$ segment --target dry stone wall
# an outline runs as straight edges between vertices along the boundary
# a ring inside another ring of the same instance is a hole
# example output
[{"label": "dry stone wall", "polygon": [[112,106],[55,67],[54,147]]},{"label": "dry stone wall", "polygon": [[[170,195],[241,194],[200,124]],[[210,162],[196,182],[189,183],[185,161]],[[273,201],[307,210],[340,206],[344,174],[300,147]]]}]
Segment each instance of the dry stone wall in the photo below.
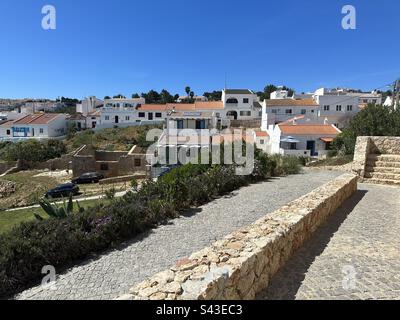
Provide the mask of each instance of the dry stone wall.
[{"label": "dry stone wall", "polygon": [[290,257],[313,233],[339,206],[357,190],[357,177],[352,174],[344,174],[304,196],[267,215],[250,226],[233,233],[185,259],[179,261],[171,268],[155,275],[132,288],[130,292],[118,298],[120,300],[136,299],[175,300],[182,300],[193,299],[197,300],[236,299],[254,299],[259,292],[267,288],[271,278]]}]

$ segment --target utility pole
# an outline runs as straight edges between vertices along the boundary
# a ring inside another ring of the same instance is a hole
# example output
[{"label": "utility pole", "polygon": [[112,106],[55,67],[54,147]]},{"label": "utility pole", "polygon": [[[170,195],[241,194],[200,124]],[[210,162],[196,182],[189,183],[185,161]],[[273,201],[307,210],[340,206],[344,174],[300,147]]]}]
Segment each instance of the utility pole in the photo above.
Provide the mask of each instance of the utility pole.
[{"label": "utility pole", "polygon": [[398,79],[396,80],[395,81],[393,87],[392,102],[392,106],[395,110],[399,105],[399,101],[400,85],[400,80]]}]

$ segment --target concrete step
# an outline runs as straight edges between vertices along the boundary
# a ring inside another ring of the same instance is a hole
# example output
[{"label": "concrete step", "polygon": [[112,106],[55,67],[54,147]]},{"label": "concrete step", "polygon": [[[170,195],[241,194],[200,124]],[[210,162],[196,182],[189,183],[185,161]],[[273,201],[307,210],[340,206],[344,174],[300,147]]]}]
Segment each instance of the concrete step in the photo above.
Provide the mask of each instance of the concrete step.
[{"label": "concrete step", "polygon": [[[400,174],[400,165],[399,167],[387,166],[368,166],[367,164],[366,169],[366,173],[385,173]],[[389,163],[390,165],[390,162]]]},{"label": "concrete step", "polygon": [[366,183],[376,184],[387,185],[400,186],[400,181],[398,180],[383,179],[369,178],[364,178],[363,182]]},{"label": "concrete step", "polygon": [[366,172],[365,175],[366,178],[378,179],[387,180],[392,180],[399,181],[400,183],[400,174],[388,173],[386,173]]},{"label": "concrete step", "polygon": [[400,168],[400,162],[392,162],[382,161],[368,160],[367,163],[367,167],[383,167],[396,168]]},{"label": "concrete step", "polygon": [[400,162],[400,155],[396,154],[385,154],[381,155],[375,154],[372,154],[368,155],[368,160],[372,161],[376,161],[393,162]]}]

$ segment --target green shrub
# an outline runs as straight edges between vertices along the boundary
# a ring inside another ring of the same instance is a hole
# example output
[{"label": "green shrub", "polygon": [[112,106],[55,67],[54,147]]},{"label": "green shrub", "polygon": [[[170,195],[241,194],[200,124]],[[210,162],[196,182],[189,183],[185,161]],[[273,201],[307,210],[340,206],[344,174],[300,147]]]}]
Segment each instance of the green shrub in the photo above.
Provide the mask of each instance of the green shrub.
[{"label": "green shrub", "polygon": [[[141,187],[136,193],[129,192],[121,198],[115,199],[107,204],[88,208],[78,214],[67,215],[62,219],[51,219],[22,223],[9,232],[0,235],[0,296],[5,296],[24,288],[30,282],[39,279],[41,275],[41,268],[45,265],[52,265],[58,269],[78,259],[82,259],[91,253],[107,249],[135,236],[140,233],[168,220],[176,217],[183,211],[191,207],[203,204],[217,197],[253,182],[262,180],[280,171],[287,174],[298,170],[298,163],[291,159],[276,156],[272,158],[256,151],[255,168],[252,174],[248,176],[239,176],[235,174],[235,166],[211,165],[186,165],[175,168],[156,181],[148,180],[142,183]],[[280,170],[276,170],[278,162]]]},{"label": "green shrub", "polygon": [[274,176],[281,176],[293,174],[297,174],[301,172],[301,163],[299,159],[297,157],[291,156],[273,155],[272,158],[275,161],[276,165],[274,171]]}]

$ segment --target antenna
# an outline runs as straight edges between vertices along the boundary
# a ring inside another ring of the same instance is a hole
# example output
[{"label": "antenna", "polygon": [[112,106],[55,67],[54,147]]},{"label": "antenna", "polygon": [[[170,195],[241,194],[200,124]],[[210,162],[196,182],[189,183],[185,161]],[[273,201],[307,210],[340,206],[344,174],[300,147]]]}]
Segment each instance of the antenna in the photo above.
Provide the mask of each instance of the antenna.
[{"label": "antenna", "polygon": [[226,91],[227,87],[227,72],[225,72],[225,81],[224,88]]}]

